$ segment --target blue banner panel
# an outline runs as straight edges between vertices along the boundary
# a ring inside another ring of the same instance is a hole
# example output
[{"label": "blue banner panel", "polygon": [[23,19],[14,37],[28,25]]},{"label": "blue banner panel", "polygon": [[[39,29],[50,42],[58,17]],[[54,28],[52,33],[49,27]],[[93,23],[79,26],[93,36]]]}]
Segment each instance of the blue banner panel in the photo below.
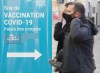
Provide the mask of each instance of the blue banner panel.
[{"label": "blue banner panel", "polygon": [[48,62],[48,60],[52,58],[52,21],[52,1],[50,0],[0,0],[0,73],[52,73],[52,69]]}]

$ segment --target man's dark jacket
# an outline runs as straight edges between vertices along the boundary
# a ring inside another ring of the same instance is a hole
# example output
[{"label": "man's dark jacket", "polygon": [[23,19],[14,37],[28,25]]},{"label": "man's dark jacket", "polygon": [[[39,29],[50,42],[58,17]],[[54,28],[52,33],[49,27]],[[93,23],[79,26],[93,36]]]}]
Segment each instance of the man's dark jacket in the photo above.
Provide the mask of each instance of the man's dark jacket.
[{"label": "man's dark jacket", "polygon": [[81,21],[80,19],[76,18],[72,20],[70,27],[70,32],[65,35],[64,44],[63,49],[64,47],[63,56],[63,62],[62,69],[62,73],[72,72],[77,73],[93,73],[94,69],[95,69],[95,65],[93,57],[93,50],[94,38],[93,36],[97,34],[97,31],[94,25],[90,21],[87,23],[86,24]]},{"label": "man's dark jacket", "polygon": [[63,24],[61,22],[57,22],[59,23],[56,23],[54,33],[54,38],[57,42],[58,40],[57,51],[57,55],[58,53],[62,48],[63,50],[63,42],[66,31],[67,33],[69,29],[67,28],[69,28],[69,24],[66,24],[62,27]]}]

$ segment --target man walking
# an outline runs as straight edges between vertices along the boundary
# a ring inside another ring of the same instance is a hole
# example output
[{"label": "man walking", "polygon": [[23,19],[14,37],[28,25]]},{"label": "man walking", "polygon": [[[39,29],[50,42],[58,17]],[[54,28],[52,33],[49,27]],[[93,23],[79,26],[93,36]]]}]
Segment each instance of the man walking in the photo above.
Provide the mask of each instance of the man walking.
[{"label": "man walking", "polygon": [[74,18],[73,19],[71,22],[70,26],[70,30],[69,34],[65,34],[64,44],[63,48],[64,50],[63,55],[62,70],[61,68],[62,72],[63,73],[94,73],[95,67],[95,65],[93,57],[93,49],[94,39],[94,35],[98,34],[97,33],[97,31],[94,25],[91,21],[87,20],[85,16],[85,9],[83,4],[79,3],[73,3],[69,5],[68,6],[66,13],[66,14],[70,16],[70,18]]}]

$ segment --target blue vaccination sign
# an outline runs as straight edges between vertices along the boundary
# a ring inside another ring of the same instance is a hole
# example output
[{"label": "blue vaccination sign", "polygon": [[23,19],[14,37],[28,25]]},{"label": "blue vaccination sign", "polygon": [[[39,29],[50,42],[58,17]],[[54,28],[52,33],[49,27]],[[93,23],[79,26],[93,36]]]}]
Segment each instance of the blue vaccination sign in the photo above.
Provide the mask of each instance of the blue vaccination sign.
[{"label": "blue vaccination sign", "polygon": [[52,69],[48,62],[52,57],[52,20],[52,0],[0,0],[0,73],[52,73]]}]

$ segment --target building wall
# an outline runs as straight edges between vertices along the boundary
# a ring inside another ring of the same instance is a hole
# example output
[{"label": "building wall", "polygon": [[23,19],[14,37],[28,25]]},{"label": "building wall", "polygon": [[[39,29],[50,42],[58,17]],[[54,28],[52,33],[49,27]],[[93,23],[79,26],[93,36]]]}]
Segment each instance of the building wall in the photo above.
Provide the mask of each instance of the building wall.
[{"label": "building wall", "polygon": [[96,21],[98,22],[96,22],[99,27],[100,25],[100,1],[97,1],[96,4],[96,15],[97,13],[96,18],[97,18]]}]

